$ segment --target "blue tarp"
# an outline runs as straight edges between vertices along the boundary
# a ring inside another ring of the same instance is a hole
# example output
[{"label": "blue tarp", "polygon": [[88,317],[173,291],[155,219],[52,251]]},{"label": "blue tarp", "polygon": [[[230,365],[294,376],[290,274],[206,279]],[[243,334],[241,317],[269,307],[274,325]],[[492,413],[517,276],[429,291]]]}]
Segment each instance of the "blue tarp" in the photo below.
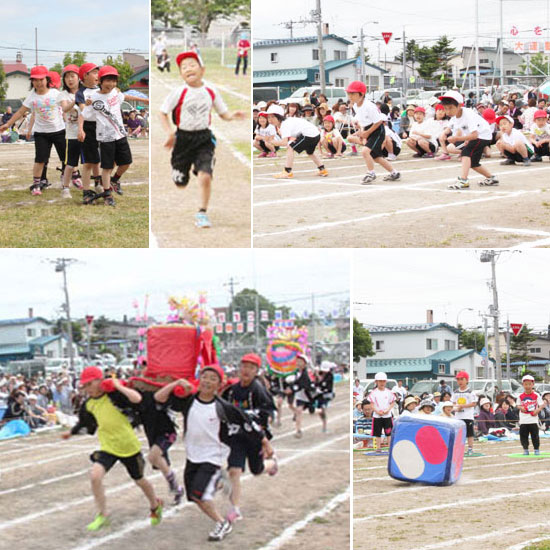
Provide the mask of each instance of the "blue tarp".
[{"label": "blue tarp", "polygon": [[26,422],[22,420],[12,420],[6,424],[0,431],[0,440],[8,439],[27,435],[31,432],[30,428]]}]

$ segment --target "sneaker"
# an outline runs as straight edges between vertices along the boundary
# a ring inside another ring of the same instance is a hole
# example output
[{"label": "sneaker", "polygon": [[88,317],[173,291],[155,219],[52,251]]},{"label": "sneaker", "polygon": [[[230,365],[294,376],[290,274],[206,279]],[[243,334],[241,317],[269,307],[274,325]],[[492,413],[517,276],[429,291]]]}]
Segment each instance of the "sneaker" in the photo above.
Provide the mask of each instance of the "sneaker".
[{"label": "sneaker", "polygon": [[500,161],[500,165],[515,165],[515,161],[511,159],[507,159],[501,162]]},{"label": "sneaker", "polygon": [[328,175],[328,171],[325,169],[321,169],[323,170],[319,170],[318,173],[321,177],[327,177]]},{"label": "sneaker", "polygon": [[195,226],[199,228],[210,228],[212,225],[210,220],[206,212],[197,212],[195,215]]},{"label": "sneaker", "polygon": [[182,498],[184,494],[184,490],[182,486],[178,486],[175,492],[174,493],[174,500],[173,502],[174,506],[178,506],[181,502]]},{"label": "sneaker", "polygon": [[120,182],[116,182],[112,181],[111,184],[113,190],[119,195],[123,195],[123,191],[122,191]]},{"label": "sneaker", "polygon": [[157,499],[157,507],[153,510],[151,510],[150,514],[150,518],[151,524],[153,526],[159,525],[162,520],[163,503],[161,499]]},{"label": "sneaker", "polygon": [[535,155],[531,158],[532,162],[542,162],[543,160],[543,158],[542,157],[538,155]]},{"label": "sneaker", "polygon": [[258,157],[259,158],[264,158],[268,156],[266,152],[263,152],[259,154]]},{"label": "sneaker", "polygon": [[450,160],[451,158],[451,156],[450,155],[446,153],[443,153],[437,157],[436,156],[436,160],[440,160],[441,161],[446,160]]},{"label": "sneaker", "polygon": [[394,154],[388,154],[387,158],[389,161],[393,161],[397,159],[397,156]]},{"label": "sneaker", "polygon": [[30,189],[31,193],[31,195],[35,196],[36,195],[42,195],[42,192],[39,184],[33,184]]},{"label": "sneaker", "polygon": [[220,521],[216,523],[214,530],[209,533],[208,540],[211,541],[221,541],[227,535],[232,531],[232,527],[231,523],[227,520],[223,521]]},{"label": "sneaker", "polygon": [[63,188],[62,190],[61,197],[64,199],[68,199],[72,198],[70,192],[69,188]]},{"label": "sneaker", "polygon": [[457,183],[448,185],[448,189],[453,189],[457,190],[464,189],[469,189],[469,183],[467,179],[464,179],[460,177],[457,179]]},{"label": "sneaker", "polygon": [[375,180],[376,178],[376,174],[374,173],[370,173],[369,171],[364,177],[361,183],[364,184],[369,184]]},{"label": "sneaker", "polygon": [[301,430],[296,432],[295,431],[294,437],[298,439],[302,438],[302,434],[303,435]]},{"label": "sneaker", "polygon": [[81,189],[83,188],[82,183],[81,176],[79,171],[75,171],[72,175],[72,183],[77,189]]},{"label": "sneaker", "polygon": [[103,527],[107,527],[110,523],[110,522],[108,517],[101,514],[97,514],[95,518],[92,522],[87,525],[87,530],[90,531],[96,531]]},{"label": "sneaker", "polygon": [[88,204],[92,204],[96,196],[97,195],[95,191],[91,190],[84,190],[83,193],[83,204],[87,205]]},{"label": "sneaker", "polygon": [[535,449],[534,451],[534,455],[540,455],[540,451],[539,449]]},{"label": "sneaker", "polygon": [[529,157],[527,157],[523,159],[523,165],[525,166],[529,166],[531,165],[531,161]]},{"label": "sneaker", "polygon": [[528,456],[529,454],[529,450],[525,449],[523,452],[523,455]]},{"label": "sneaker", "polygon": [[274,454],[271,458],[272,461],[273,459],[273,464],[270,470],[267,472],[269,476],[273,476],[277,474],[278,472],[278,463],[277,458]]},{"label": "sneaker", "polygon": [[47,189],[46,188],[51,186],[47,178],[44,178],[40,180],[40,186],[41,190]]},{"label": "sneaker", "polygon": [[289,173],[285,171],[275,175],[274,177],[277,179],[292,179],[294,176],[292,172]]},{"label": "sneaker", "polygon": [[116,203],[114,198],[111,193],[107,193],[109,194],[105,194],[104,199],[104,204],[108,206],[112,206],[112,207],[116,206]]},{"label": "sneaker", "polygon": [[269,158],[277,158],[278,154],[274,152],[270,152],[267,156]]},{"label": "sneaker", "polygon": [[226,516],[226,521],[233,523],[237,521],[239,521],[243,519],[243,517],[238,507],[233,506],[230,510]]},{"label": "sneaker", "polygon": [[395,181],[400,179],[400,173],[398,172],[394,172],[396,173],[390,173],[385,176],[384,175],[383,181]]},{"label": "sneaker", "polygon": [[491,177],[485,179],[479,182],[479,185],[482,186],[495,186],[499,185],[499,180],[496,179],[495,176],[491,176]]}]

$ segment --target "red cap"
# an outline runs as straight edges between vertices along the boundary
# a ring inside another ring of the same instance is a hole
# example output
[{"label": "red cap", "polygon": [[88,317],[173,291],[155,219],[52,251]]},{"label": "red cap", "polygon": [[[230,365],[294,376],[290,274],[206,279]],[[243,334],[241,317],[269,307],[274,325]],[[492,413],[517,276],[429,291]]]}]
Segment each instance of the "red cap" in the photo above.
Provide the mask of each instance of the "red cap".
[{"label": "red cap", "polygon": [[332,115],[328,115],[324,117],[323,121],[328,121],[333,123],[334,124],[335,122],[334,117]]},{"label": "red cap", "polygon": [[461,371],[457,373],[456,378],[467,378],[465,379],[469,380],[469,374],[465,371]]},{"label": "red cap", "polygon": [[55,71],[49,71],[47,76],[50,76],[51,86],[55,88],[59,88],[61,85],[61,78],[59,74]]},{"label": "red cap", "polygon": [[98,76],[100,79],[107,76],[119,76],[119,74],[116,68],[112,66],[107,66],[100,67],[99,71]]},{"label": "red cap", "polygon": [[500,116],[497,118],[496,119],[496,123],[500,125],[500,121],[505,119],[513,125],[514,124],[514,120],[511,116],[507,115],[503,115],[505,116]]},{"label": "red cap", "polygon": [[482,117],[490,124],[494,123],[496,120],[496,115],[495,111],[491,108],[487,108],[482,112]]},{"label": "red cap", "polygon": [[241,363],[245,362],[249,362],[261,367],[262,363],[261,357],[256,354],[252,353],[248,353],[250,354],[245,354],[241,359]]},{"label": "red cap", "polygon": [[367,90],[367,88],[365,84],[359,81],[353,81],[346,87],[346,92],[351,93],[360,93],[365,94]]},{"label": "red cap", "polygon": [[534,114],[534,119],[541,118],[548,118],[548,114],[543,110],[536,110]]},{"label": "red cap", "polygon": [[425,112],[426,112],[424,107],[416,107],[414,110],[415,114],[417,112],[421,112],[425,114]]},{"label": "red cap", "polygon": [[435,109],[436,111],[439,110],[444,110],[444,106],[441,104],[439,103],[435,105]]},{"label": "red cap", "polygon": [[80,385],[83,385],[87,383],[97,379],[99,380],[103,379],[103,374],[102,370],[98,367],[94,366],[89,366],[84,369],[81,374],[80,381]]},{"label": "red cap", "polygon": [[36,66],[31,69],[30,76],[31,79],[39,79],[46,78],[48,75],[48,71],[46,67],[44,66]]},{"label": "red cap", "polygon": [[78,76],[79,72],[79,68],[77,65],[73,64],[69,64],[63,68],[62,74],[64,75],[65,74],[68,72],[75,72]]},{"label": "red cap", "polygon": [[92,63],[84,63],[79,69],[79,76],[80,80],[83,80],[86,75],[87,74],[98,67],[96,64]]},{"label": "red cap", "polygon": [[216,364],[211,364],[213,365],[206,365],[201,368],[201,373],[207,370],[212,370],[217,373],[220,378],[220,381],[223,381],[225,375],[224,371],[220,365]]},{"label": "red cap", "polygon": [[188,52],[182,52],[177,56],[176,60],[178,67],[179,67],[184,58],[193,58],[199,63],[200,67],[204,67],[203,62],[200,56],[195,52],[191,51],[186,51]]},{"label": "red cap", "polygon": [[259,112],[258,116],[261,117],[265,117],[267,118],[269,113],[261,111],[263,112]]}]

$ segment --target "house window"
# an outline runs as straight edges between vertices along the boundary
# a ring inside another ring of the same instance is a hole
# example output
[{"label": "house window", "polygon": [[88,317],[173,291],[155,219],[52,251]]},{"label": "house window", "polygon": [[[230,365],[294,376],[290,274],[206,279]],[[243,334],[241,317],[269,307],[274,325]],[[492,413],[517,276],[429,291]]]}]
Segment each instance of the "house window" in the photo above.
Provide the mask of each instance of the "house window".
[{"label": "house window", "polygon": [[445,340],[445,350],[456,350],[456,342],[453,340]]},{"label": "house window", "polygon": [[479,60],[480,64],[483,63],[489,63],[489,59],[488,58],[484,58]]},{"label": "house window", "polygon": [[426,339],[426,349],[429,350],[437,350],[438,348],[438,343],[437,339],[428,339],[430,338]]},{"label": "house window", "polygon": [[335,86],[338,87],[345,87],[345,79],[340,79],[336,78],[335,81]]},{"label": "house window", "polygon": [[529,351],[531,353],[541,353],[541,348],[539,347],[533,347],[535,348],[530,348]]},{"label": "house window", "polygon": [[[319,49],[312,49],[312,59],[315,61],[319,61]],[[323,54],[325,61],[327,57],[326,55],[326,51],[327,50],[323,49]]]},{"label": "house window", "polygon": [[277,63],[278,61],[278,53],[274,52],[270,53],[270,58],[272,63]]},{"label": "house window", "polygon": [[320,73],[315,73],[314,78],[315,82],[320,82]]},{"label": "house window", "polygon": [[41,332],[41,336],[48,336],[49,334],[49,330],[47,329],[42,329]]},{"label": "house window", "polygon": [[32,329],[28,328],[27,331],[27,336],[30,337],[34,337],[36,332],[35,329]]},{"label": "house window", "polygon": [[52,358],[54,357],[54,353],[53,350],[48,350],[46,353],[46,354],[48,358]]},{"label": "house window", "polygon": [[347,52],[345,51],[334,50],[334,60],[343,60],[347,59]]},{"label": "house window", "polygon": [[375,341],[375,350],[378,352],[383,352],[384,350],[384,341],[377,341],[379,340]]},{"label": "house window", "polygon": [[516,75],[516,70],[506,70],[506,75]]},{"label": "house window", "polygon": [[442,363],[438,364],[438,373],[441,374],[445,374],[445,371],[446,367],[445,363]]},{"label": "house window", "polygon": [[478,367],[476,368],[477,374],[476,378],[484,378],[484,367]]}]

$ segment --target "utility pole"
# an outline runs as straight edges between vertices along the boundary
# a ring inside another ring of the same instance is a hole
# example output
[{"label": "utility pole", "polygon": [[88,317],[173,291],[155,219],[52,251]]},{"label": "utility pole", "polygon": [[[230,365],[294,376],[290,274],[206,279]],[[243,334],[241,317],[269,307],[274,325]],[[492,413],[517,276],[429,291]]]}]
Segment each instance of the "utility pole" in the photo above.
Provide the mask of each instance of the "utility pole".
[{"label": "utility pole", "polygon": [[480,61],[479,60],[479,0],[475,0],[475,15],[476,19],[475,28],[475,46],[476,54],[475,52],[476,70],[476,74],[475,78],[476,86],[476,105],[479,101],[480,76],[479,73],[480,70],[479,65]]},{"label": "utility pole", "polygon": [[325,66],[323,44],[322,25],[322,21],[321,0],[316,0],[316,10],[312,14],[315,21],[317,25],[317,35],[318,41],[319,59],[320,81],[321,93],[325,95],[326,89]]},{"label": "utility pole", "polygon": [[504,79],[504,54],[503,49],[504,51],[503,32],[503,6],[504,0],[500,0],[500,76],[501,74],[500,82],[500,86],[503,86],[505,84]]},{"label": "utility pole", "polygon": [[233,305],[234,300],[235,292],[234,292],[237,281],[231,276],[229,282],[222,285],[229,287],[230,291],[231,298],[230,309],[230,321],[233,326],[233,329],[231,333],[231,340],[232,348],[235,349],[235,341],[236,325],[233,319],[233,314],[234,310]]},{"label": "utility pole", "polygon": [[509,381],[511,377],[510,370],[510,328],[509,317],[507,317],[507,321],[506,340],[506,352],[507,358],[506,356],[507,362],[507,377]]},{"label": "utility pole", "polygon": [[38,44],[37,31],[37,27],[35,27],[35,66],[38,66]]},{"label": "utility pole", "polygon": [[[361,27],[360,32],[360,44],[361,52],[360,50],[361,66],[361,82],[365,83],[365,64],[364,43],[364,36],[363,27]],[[366,92],[369,92],[368,88]]]},{"label": "utility pole", "polygon": [[489,354],[488,333],[488,328],[487,317],[485,316],[483,317],[484,321],[484,344],[487,355],[484,359],[485,359],[485,368],[484,370],[486,379],[489,378]]},{"label": "utility pole", "polygon": [[293,36],[293,29],[296,24],[301,24],[304,22],[301,20],[297,21],[291,20],[289,21],[283,22],[279,24],[279,25],[283,26],[290,31],[290,37],[292,40]]},{"label": "utility pole", "polygon": [[259,303],[259,296],[256,290],[255,299],[255,322],[254,326],[255,330],[255,347],[257,352],[260,352],[260,326]]},{"label": "utility pole", "polygon": [[312,335],[312,366],[315,366],[316,360],[316,330],[315,321],[315,295],[313,292],[311,295],[311,303]]},{"label": "utility pole", "polygon": [[406,42],[405,27],[403,27],[403,34],[402,38],[403,42],[403,67],[402,71],[403,81],[403,100],[406,104],[407,85],[406,70]]},{"label": "utility pole", "polygon": [[65,303],[63,304],[63,308],[66,314],[67,331],[69,343],[68,342],[69,364],[71,371],[74,367],[73,346],[73,340],[72,325],[70,309],[69,293],[68,291],[66,270],[68,266],[77,261],[76,259],[68,258],[58,258],[55,260],[50,260],[50,262],[55,264],[55,272],[57,273],[61,272],[63,275],[63,286],[65,298]]}]

